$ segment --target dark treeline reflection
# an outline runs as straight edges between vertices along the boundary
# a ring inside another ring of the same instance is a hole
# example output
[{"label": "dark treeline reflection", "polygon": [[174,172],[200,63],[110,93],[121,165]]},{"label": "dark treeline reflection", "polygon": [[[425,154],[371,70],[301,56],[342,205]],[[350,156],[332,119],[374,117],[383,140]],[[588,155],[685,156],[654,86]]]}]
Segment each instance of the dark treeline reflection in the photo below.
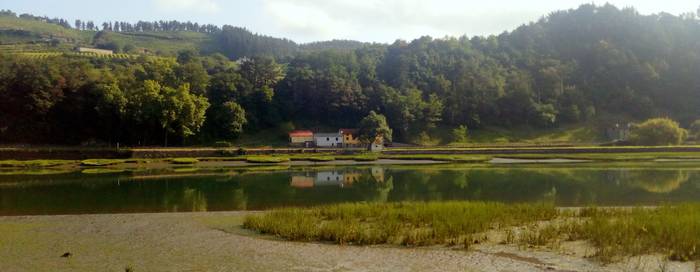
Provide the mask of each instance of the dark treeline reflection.
[{"label": "dark treeline reflection", "polygon": [[49,175],[0,175],[0,215],[145,212],[175,212],[241,210],[260,210],[278,207],[315,205],[344,202],[361,202],[472,200],[511,202],[525,202],[546,201],[562,206],[615,205],[654,205],[663,203],[695,201],[700,199],[700,172],[692,169],[658,169],[628,168],[617,169],[583,168],[439,168],[425,166],[408,168],[394,167],[355,167],[324,169],[310,169],[275,171],[200,172],[186,174],[168,173],[157,175],[126,174],[112,175],[89,175],[77,173]]}]

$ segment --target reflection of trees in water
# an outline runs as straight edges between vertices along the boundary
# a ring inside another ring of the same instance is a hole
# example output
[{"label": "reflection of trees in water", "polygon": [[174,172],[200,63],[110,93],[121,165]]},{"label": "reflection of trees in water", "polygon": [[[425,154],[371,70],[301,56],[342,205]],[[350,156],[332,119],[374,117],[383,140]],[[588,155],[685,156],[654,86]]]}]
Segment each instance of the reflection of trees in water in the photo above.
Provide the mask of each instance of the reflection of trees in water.
[{"label": "reflection of trees in water", "polygon": [[[394,180],[394,188],[389,199],[393,201],[418,200],[476,200],[514,202],[544,201],[573,206],[624,202],[630,204],[653,202],[660,199],[659,193],[673,192],[689,180],[688,171],[678,170],[630,169],[624,170],[610,169],[562,168],[517,168],[466,169],[458,170],[426,171],[403,170],[389,171]],[[643,193],[638,192],[641,188]]]},{"label": "reflection of trees in water", "polygon": [[444,200],[463,199],[469,185],[469,179],[466,171],[436,170],[421,170],[417,171],[413,170],[403,170],[387,171],[387,176],[392,178],[394,190],[389,193],[389,200],[394,201],[415,201]]},{"label": "reflection of trees in water", "polygon": [[566,187],[555,177],[559,175],[528,169],[506,168],[490,169],[463,169],[457,170],[425,171],[402,170],[392,171],[395,189],[391,192],[390,199],[394,201],[421,200],[478,200],[512,202],[553,201],[559,197],[560,187]]},{"label": "reflection of trees in water", "polygon": [[674,191],[681,187],[681,185],[689,180],[689,174],[687,171],[679,170],[655,169],[623,169],[618,171],[620,177],[621,183],[627,186],[644,190],[651,193],[669,193]]},{"label": "reflection of trees in water", "polygon": [[207,199],[203,193],[199,190],[192,188],[188,188],[183,191],[183,196],[182,207],[187,211],[207,211]]},{"label": "reflection of trees in water", "polygon": [[232,204],[233,209],[238,210],[246,210],[247,208],[248,197],[246,195],[244,190],[239,188],[237,188],[232,190]]},{"label": "reflection of trees in water", "polygon": [[389,194],[393,189],[393,177],[386,177],[383,173],[380,179],[375,173],[367,172],[363,172],[359,174],[359,178],[352,185],[352,187],[347,188],[339,193],[348,193],[351,191],[361,197],[363,201],[374,202],[387,202]]},{"label": "reflection of trees in water", "polygon": [[[141,212],[158,211],[253,210],[289,206],[304,206],[331,203],[364,201],[373,202],[393,201],[474,200],[512,202],[553,201],[560,205],[572,206],[599,205],[631,205],[700,200],[700,171],[693,169],[662,169],[564,168],[509,167],[465,169],[437,169],[425,166],[379,168],[355,167],[321,169],[316,171],[332,170],[348,172],[349,179],[340,186],[320,186],[297,188],[291,186],[291,176],[302,172],[275,171],[271,172],[243,173],[225,176],[186,176],[155,178],[147,182],[135,181],[124,175],[52,175],[44,177],[12,177],[13,182],[29,182],[32,186],[0,186],[0,213],[18,212],[39,214],[85,212]],[[314,169],[303,169],[310,175],[315,175]]]},{"label": "reflection of trees in water", "polygon": [[207,211],[207,198],[205,194],[201,190],[194,188],[184,187],[186,188],[179,188],[176,190],[170,190],[164,195],[163,200],[164,205],[168,211],[177,212],[186,212]]}]

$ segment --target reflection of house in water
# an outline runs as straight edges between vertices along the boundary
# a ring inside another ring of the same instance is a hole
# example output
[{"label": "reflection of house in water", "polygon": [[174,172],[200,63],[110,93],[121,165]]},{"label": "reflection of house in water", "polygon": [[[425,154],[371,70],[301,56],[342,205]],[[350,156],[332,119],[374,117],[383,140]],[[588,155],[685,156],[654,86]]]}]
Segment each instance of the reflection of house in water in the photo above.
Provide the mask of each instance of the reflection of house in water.
[{"label": "reflection of house in water", "polygon": [[309,188],[314,187],[314,177],[310,176],[302,175],[293,175],[291,178],[291,185],[292,187],[301,188]]},{"label": "reflection of house in water", "polygon": [[384,182],[384,170],[380,167],[375,167],[370,170],[369,176],[367,173],[358,171],[322,171],[314,173],[303,173],[293,174],[291,178],[291,186],[297,188],[309,188],[319,186],[327,186],[350,187],[355,183],[368,178],[375,182]]},{"label": "reflection of house in water", "polygon": [[323,172],[317,172],[316,174],[316,178],[314,184],[316,186],[342,186],[344,179],[344,175],[341,173],[337,171],[325,171]]},{"label": "reflection of house in water", "polygon": [[371,174],[375,181],[378,182],[384,182],[384,169],[380,167],[372,167],[371,170]]},{"label": "reflection of house in water", "polygon": [[352,186],[352,184],[360,180],[361,174],[358,172],[349,172],[344,174],[344,180],[342,186],[344,187],[348,187]]}]

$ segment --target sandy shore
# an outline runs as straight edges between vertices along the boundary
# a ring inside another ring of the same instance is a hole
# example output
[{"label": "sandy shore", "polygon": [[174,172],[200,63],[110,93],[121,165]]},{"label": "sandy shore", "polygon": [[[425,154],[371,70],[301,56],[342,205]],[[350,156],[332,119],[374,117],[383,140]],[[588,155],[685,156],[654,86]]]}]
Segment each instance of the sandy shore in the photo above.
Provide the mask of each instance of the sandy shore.
[{"label": "sandy shore", "polygon": [[[496,244],[480,245],[469,251],[440,248],[413,248],[342,246],[328,244],[287,242],[256,235],[239,228],[245,212],[125,214],[0,217],[0,271],[124,271],[127,267],[135,271],[659,271],[662,264],[665,271],[693,271],[693,264],[651,262],[645,261],[603,266],[590,259],[543,250],[520,249],[516,247]],[[59,257],[68,251],[73,255],[68,258]]]}]

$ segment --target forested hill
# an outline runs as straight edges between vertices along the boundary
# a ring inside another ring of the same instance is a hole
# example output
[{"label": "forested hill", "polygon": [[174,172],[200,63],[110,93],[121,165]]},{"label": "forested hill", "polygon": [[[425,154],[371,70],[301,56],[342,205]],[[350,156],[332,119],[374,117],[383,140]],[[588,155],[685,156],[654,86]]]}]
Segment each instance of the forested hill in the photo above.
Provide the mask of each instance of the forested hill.
[{"label": "forested hill", "polygon": [[86,46],[112,50],[118,53],[146,53],[158,55],[174,55],[183,50],[196,50],[206,54],[221,53],[232,59],[264,55],[274,56],[278,58],[290,57],[299,52],[311,49],[358,49],[366,44],[361,42],[344,40],[338,40],[299,44],[287,39],[273,37],[252,33],[248,29],[226,25],[222,27],[211,25],[201,25],[191,22],[167,21],[158,21],[154,22],[140,21],[133,23],[119,21],[98,23],[80,20],[70,23],[66,19],[43,17],[26,14],[17,15],[11,11],[2,10],[0,14],[0,45],[5,44],[1,49],[27,49],[51,51],[70,50],[76,46]]},{"label": "forested hill", "polygon": [[545,128],[572,124],[634,121],[656,116],[669,116],[686,125],[700,116],[700,23],[694,15],[675,16],[667,14],[641,15],[633,9],[619,9],[613,6],[583,5],[576,9],[555,12],[539,20],[496,36],[434,39],[427,37],[385,45],[338,41],[299,45],[291,41],[254,34],[238,27],[194,27],[194,24],[158,24],[163,30],[123,27],[96,32],[92,29],[77,30],[40,20],[44,34],[12,27],[8,21],[19,21],[17,17],[5,15],[0,18],[0,43],[20,47],[34,37],[45,38],[59,28],[72,39],[60,39],[51,45],[59,48],[65,44],[86,43],[133,53],[131,58],[77,58],[66,55],[44,58],[29,58],[20,54],[1,54],[0,63],[0,137],[5,141],[58,141],[76,143],[87,141],[151,144],[164,142],[187,143],[226,139],[272,127],[352,127],[372,110],[385,114],[397,141],[415,141],[436,136],[433,128],[465,125],[472,130],[487,126]]}]

